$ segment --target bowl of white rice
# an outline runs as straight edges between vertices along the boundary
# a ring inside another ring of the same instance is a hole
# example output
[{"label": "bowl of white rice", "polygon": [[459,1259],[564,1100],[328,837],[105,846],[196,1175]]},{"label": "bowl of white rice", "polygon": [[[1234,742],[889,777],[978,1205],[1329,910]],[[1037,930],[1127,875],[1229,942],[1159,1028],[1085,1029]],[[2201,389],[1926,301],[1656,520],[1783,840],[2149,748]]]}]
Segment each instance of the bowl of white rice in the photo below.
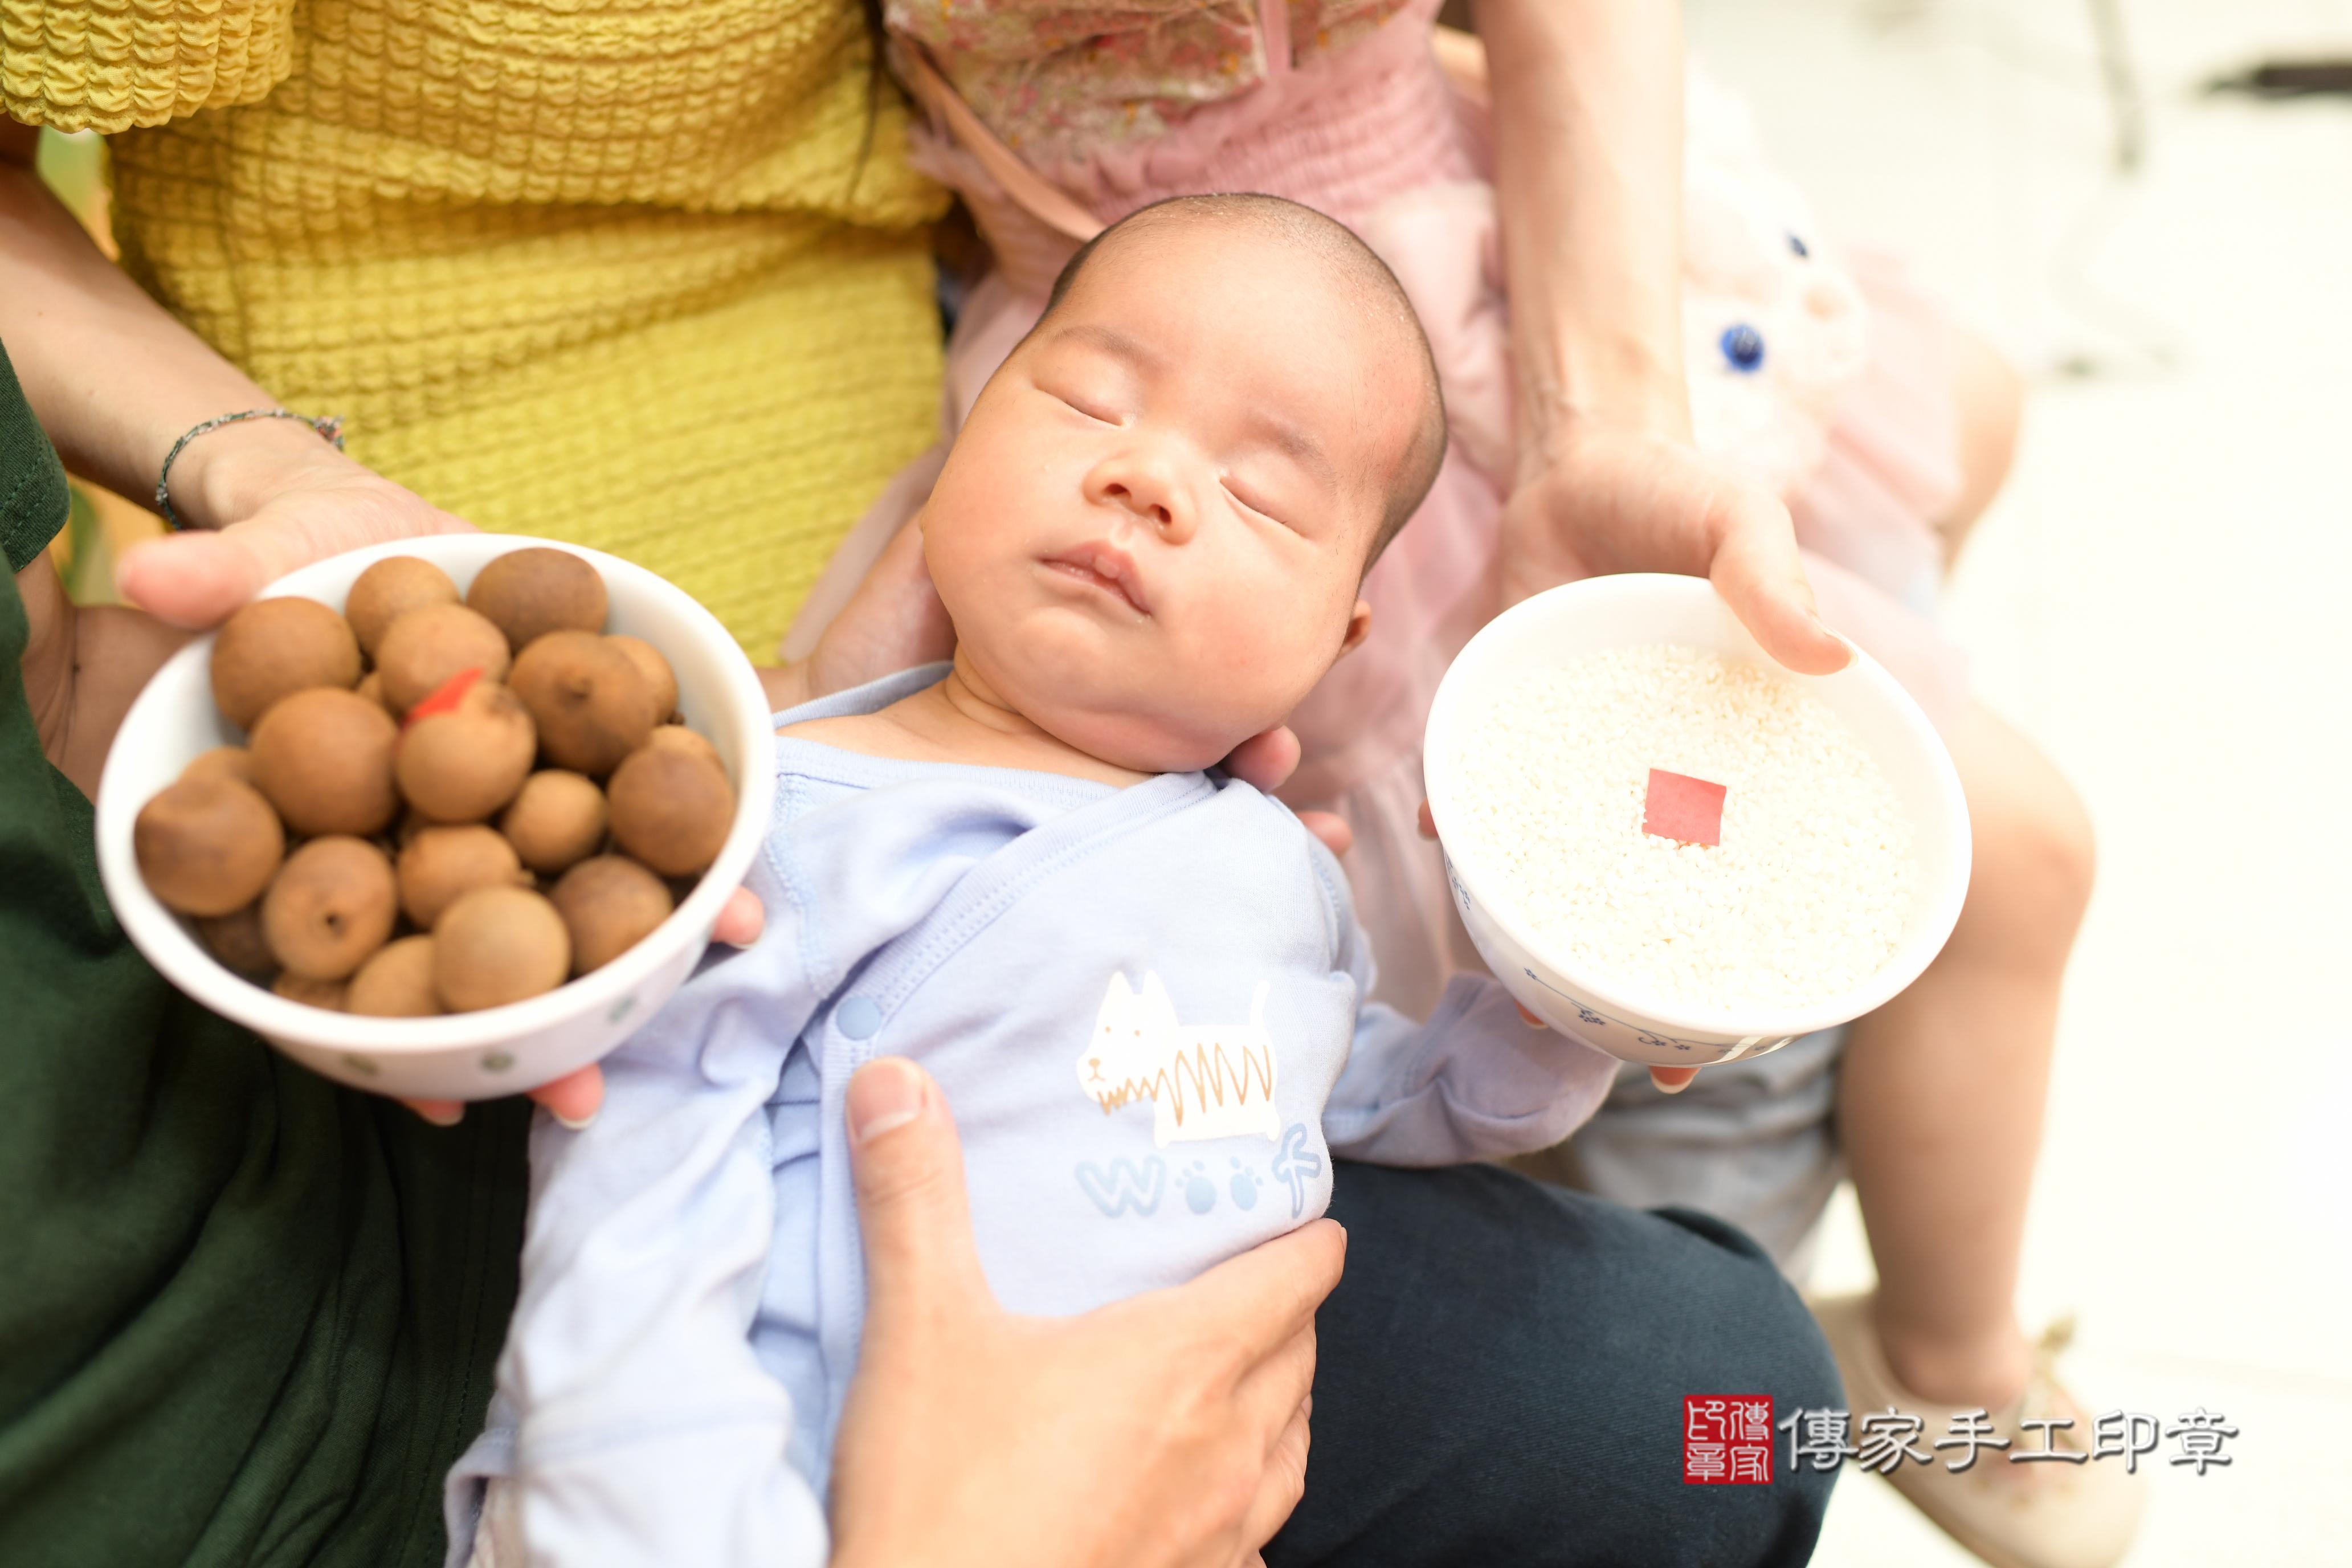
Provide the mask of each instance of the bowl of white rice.
[{"label": "bowl of white rice", "polygon": [[1832,676],[1800,676],[1772,662],[1703,578],[1624,574],[1572,584],[1522,602],[1481,629],[1450,668],[1434,700],[1424,742],[1426,787],[1454,898],[1471,937],[1498,979],[1534,1014],[1623,1059],[1654,1066],[1697,1067],[1759,1054],[1869,1012],[1911,984],[1949,937],[1967,889],[1972,849],[1958,777],[1930,721],[1891,675],[1863,653]]}]

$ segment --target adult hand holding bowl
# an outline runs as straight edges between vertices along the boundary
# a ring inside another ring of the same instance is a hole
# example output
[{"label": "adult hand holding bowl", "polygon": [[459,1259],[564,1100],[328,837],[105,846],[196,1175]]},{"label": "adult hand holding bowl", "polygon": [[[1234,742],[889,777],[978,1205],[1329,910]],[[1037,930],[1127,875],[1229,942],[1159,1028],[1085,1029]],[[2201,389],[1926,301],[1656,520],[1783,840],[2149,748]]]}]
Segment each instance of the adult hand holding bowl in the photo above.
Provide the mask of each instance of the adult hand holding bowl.
[{"label": "adult hand holding bowl", "polygon": [[[410,555],[436,565],[463,592],[492,560],[523,548],[560,548],[592,565],[610,601],[604,633],[640,639],[660,654],[675,676],[677,711],[715,752],[731,789],[732,809],[715,855],[675,910],[641,941],[564,985],[479,1010],[433,1016],[362,1016],[296,1002],[240,978],[207,952],[186,923],[159,900],[140,869],[133,838],[140,811],[200,754],[239,739],[215,702],[212,661],[218,636],[185,647],[161,669],[125,718],[100,785],[97,823],[101,876],[127,931],[163,973],[206,1005],[249,1026],[316,1070],[357,1087],[413,1099],[445,1100],[494,1097],[550,1082],[596,1060],[661,1004],[691,970],[751,861],[766,824],[773,778],[767,702],[751,666],[717,622],[679,590],[642,569],[594,552],[494,535],[455,534],[392,543],[333,557],[274,583],[259,602],[304,597],[341,612],[354,581],[380,560]],[[330,834],[310,844],[364,844],[362,837]]]},{"label": "adult hand holding bowl", "polygon": [[[1481,630],[1451,667],[1433,703],[1424,744],[1426,789],[1456,903],[1478,951],[1526,1010],[1622,1059],[1665,1068],[1695,1068],[1757,1054],[1867,1013],[1911,984],[1948,938],[1967,889],[1970,851],[1967,813],[1949,758],[1926,716],[1885,670],[1862,654],[1835,674],[1803,677],[1776,668],[1706,580],[1665,574],[1622,574],[1575,583],[1524,600]],[[1787,953],[1804,954],[1803,897],[1875,894],[1889,931],[1874,961],[1815,985]],[[1578,712],[1575,674],[1603,656],[1616,660],[1618,689],[1683,706],[1680,735],[1641,712]],[[1809,790],[1818,757],[1841,746],[1887,803],[1895,831],[1843,814],[1855,791]],[[1690,777],[1674,766],[1694,732],[1709,756],[1745,755],[1741,777]],[[1548,681],[1569,697],[1533,731],[1517,695]],[[1557,780],[1539,764],[1502,776],[1496,759],[1519,752],[1559,770]],[[1606,737],[1645,733],[1671,738],[1622,754]],[[1667,660],[1677,680],[1663,683],[1630,663]],[[1734,688],[1749,689],[1771,711],[1751,721]],[[1807,742],[1780,751],[1750,742],[1786,732]],[[1785,886],[1758,886],[1779,849]],[[1605,940],[1638,926],[1651,933],[1641,942]],[[1707,984],[1743,968],[1751,984]],[[1766,830],[1790,837],[1788,846],[1756,841]]]}]

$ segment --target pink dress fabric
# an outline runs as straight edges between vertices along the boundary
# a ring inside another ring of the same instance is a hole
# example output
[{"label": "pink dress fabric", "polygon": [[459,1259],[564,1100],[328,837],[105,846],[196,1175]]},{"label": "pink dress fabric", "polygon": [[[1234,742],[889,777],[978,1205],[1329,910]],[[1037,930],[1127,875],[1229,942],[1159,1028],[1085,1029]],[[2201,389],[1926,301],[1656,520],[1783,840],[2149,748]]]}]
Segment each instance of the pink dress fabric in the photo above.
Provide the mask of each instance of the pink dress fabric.
[{"label": "pink dress fabric", "polygon": [[[1366,580],[1373,623],[1368,641],[1334,668],[1293,718],[1305,761],[1283,796],[1291,805],[1336,811],[1357,836],[1346,865],[1381,970],[1378,997],[1424,1016],[1453,972],[1482,966],[1453,909],[1437,848],[1417,834],[1423,727],[1440,678],[1469,637],[1497,611],[1497,525],[1512,468],[1507,333],[1493,225],[1483,112],[1456,97],[1429,46],[1438,0],[1411,0],[1365,38],[1292,65],[1283,5],[1262,5],[1264,77],[1243,94],[1197,109],[1164,134],[1040,170],[1106,223],[1169,195],[1252,190],[1293,198],[1350,225],[1391,263],[1424,321],[1444,380],[1453,442],[1434,488]],[[1826,619],[1890,668],[1940,721],[1965,699],[1965,666],[1923,616],[1938,558],[1931,522],[1957,490],[1957,431],[1942,345],[1943,320],[1888,261],[1869,257],[1854,271],[1871,310],[1872,353],[1829,427],[1825,457],[1790,499]],[[1051,283],[1076,245],[1030,214],[941,126],[917,129],[916,163],[964,195],[997,263],[965,301],[949,346],[943,419],[950,439],[985,382],[1037,320]],[[928,477],[895,489],[843,551],[837,582],[822,584],[811,602],[835,605],[928,490]],[[786,649],[805,652],[818,626],[805,615]],[[937,68],[952,82],[956,60],[934,54]]]}]

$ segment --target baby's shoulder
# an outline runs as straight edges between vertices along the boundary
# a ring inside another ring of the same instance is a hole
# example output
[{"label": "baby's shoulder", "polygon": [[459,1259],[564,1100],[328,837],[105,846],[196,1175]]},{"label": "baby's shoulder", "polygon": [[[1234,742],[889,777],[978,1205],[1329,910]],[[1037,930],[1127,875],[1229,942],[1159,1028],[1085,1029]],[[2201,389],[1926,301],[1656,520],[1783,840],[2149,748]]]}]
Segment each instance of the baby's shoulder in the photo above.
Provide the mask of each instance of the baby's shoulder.
[{"label": "baby's shoulder", "polygon": [[[1238,779],[1221,777],[1209,809],[1227,814],[1227,830],[1220,835],[1227,853],[1258,878],[1302,878],[1315,886],[1328,921],[1335,932],[1353,920],[1352,895],[1343,867],[1336,856],[1287,804]],[[1248,825],[1243,832],[1231,831],[1236,820]]]}]

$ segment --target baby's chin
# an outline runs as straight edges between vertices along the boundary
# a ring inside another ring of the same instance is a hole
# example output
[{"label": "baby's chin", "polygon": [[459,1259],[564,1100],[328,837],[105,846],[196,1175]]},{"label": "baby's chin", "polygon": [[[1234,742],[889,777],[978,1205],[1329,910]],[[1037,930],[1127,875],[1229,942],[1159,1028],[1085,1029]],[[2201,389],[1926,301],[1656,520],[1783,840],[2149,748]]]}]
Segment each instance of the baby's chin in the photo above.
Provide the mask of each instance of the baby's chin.
[{"label": "baby's chin", "polygon": [[1079,706],[1064,700],[1020,704],[1024,715],[1065,743],[1113,766],[1150,773],[1194,771],[1214,765],[1264,724],[1246,728],[1160,716],[1130,707],[1117,710]]},{"label": "baby's chin", "polygon": [[1167,676],[1168,651],[1150,637],[1106,636],[1089,617],[1075,617],[1055,605],[1055,613],[1005,624],[984,619],[961,645],[960,654],[996,697],[1056,739],[1102,762],[1139,773],[1186,772],[1220,763],[1235,745],[1280,720],[1262,718],[1255,710],[1277,708],[1265,692],[1232,692],[1223,700],[1203,702],[1203,679],[1173,679]]}]

